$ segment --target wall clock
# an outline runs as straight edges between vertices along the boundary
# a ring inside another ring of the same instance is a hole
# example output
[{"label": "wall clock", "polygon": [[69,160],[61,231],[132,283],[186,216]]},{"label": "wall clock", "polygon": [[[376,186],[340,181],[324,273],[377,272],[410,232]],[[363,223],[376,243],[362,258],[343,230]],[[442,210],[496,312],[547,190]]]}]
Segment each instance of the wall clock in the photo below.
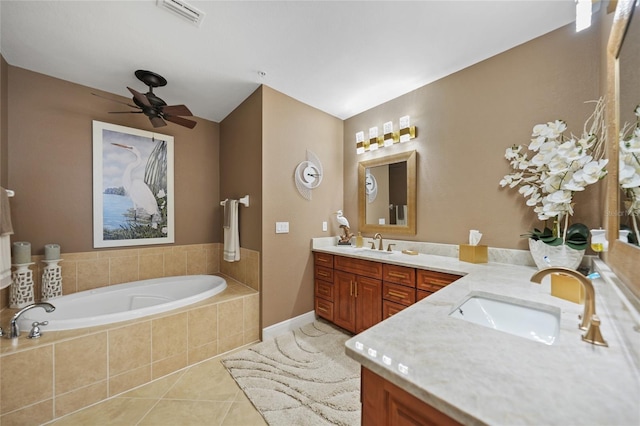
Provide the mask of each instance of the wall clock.
[{"label": "wall clock", "polygon": [[365,191],[367,195],[367,199],[369,203],[373,202],[377,197],[378,187],[377,182],[374,175],[368,173],[365,177]]},{"label": "wall clock", "polygon": [[296,187],[301,195],[307,200],[311,200],[312,196],[311,194],[313,189],[317,188],[320,184],[322,180],[323,169],[320,161],[316,154],[309,150],[306,150],[306,160],[299,163],[295,170],[294,179]]}]

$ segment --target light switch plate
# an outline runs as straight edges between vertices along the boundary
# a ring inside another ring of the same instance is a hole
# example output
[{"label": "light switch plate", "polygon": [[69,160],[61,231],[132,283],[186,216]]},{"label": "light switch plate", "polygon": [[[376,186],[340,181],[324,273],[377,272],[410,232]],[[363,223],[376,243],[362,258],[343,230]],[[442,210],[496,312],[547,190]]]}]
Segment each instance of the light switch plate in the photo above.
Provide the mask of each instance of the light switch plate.
[{"label": "light switch plate", "polygon": [[288,233],[289,231],[289,222],[276,222],[276,228],[275,230],[277,234],[284,233]]},{"label": "light switch plate", "polygon": [[327,221],[323,221],[322,224],[322,231],[326,232],[328,229],[328,225]]}]

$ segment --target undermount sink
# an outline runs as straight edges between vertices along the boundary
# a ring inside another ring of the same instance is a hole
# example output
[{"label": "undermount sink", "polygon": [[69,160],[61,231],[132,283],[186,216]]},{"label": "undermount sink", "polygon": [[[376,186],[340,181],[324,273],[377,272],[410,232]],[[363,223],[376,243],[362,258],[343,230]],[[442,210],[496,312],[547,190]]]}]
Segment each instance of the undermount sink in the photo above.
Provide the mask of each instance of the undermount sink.
[{"label": "undermount sink", "polygon": [[549,345],[553,344],[559,333],[560,316],[561,312],[559,308],[547,305],[481,292],[472,292],[448,315],[476,324]]}]

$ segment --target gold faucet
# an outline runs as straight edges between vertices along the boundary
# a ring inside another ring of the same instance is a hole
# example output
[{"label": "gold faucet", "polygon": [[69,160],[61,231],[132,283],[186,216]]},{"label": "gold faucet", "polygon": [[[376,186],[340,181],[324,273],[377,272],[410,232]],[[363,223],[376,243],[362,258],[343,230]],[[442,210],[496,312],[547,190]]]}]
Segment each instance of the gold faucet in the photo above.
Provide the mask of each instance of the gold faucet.
[{"label": "gold faucet", "polygon": [[595,291],[591,280],[575,270],[563,267],[550,267],[537,271],[531,278],[532,282],[540,284],[544,276],[554,273],[564,274],[576,278],[582,285],[585,291],[584,310],[579,328],[588,331],[582,337],[583,340],[597,345],[609,346],[604,340],[599,330],[600,320],[596,314],[595,303]]},{"label": "gold faucet", "polygon": [[383,250],[383,241],[382,236],[380,233],[376,233],[373,238],[375,239],[373,240],[379,240],[378,249],[379,250]]}]

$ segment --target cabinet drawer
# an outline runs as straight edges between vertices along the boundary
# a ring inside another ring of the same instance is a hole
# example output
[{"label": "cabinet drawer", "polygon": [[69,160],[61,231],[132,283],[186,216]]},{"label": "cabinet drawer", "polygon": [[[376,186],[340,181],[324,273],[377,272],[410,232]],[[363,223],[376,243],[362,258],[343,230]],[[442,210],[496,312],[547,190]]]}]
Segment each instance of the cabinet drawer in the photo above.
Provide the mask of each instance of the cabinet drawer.
[{"label": "cabinet drawer", "polygon": [[334,268],[359,275],[380,279],[382,278],[382,263],[340,256],[334,256]]},{"label": "cabinet drawer", "polygon": [[315,298],[315,313],[319,316],[328,320],[332,322],[334,321],[334,316],[333,312],[334,304],[326,300],[319,298]]},{"label": "cabinet drawer", "polygon": [[316,279],[325,280],[323,281],[333,282],[334,271],[333,269],[318,265],[315,265],[314,276]]},{"label": "cabinet drawer", "polygon": [[330,254],[318,252],[314,252],[314,264],[316,265],[320,265],[324,266],[328,268],[333,268],[334,260],[334,256]]},{"label": "cabinet drawer", "polygon": [[388,264],[383,264],[383,280],[412,287],[416,287],[416,270],[413,268],[394,265]]},{"label": "cabinet drawer", "polygon": [[388,318],[406,308],[407,306],[397,303],[386,300],[383,300],[383,320]]},{"label": "cabinet drawer", "polygon": [[392,283],[383,282],[383,299],[391,301],[402,304],[408,306],[415,303],[415,289],[408,287]]},{"label": "cabinet drawer", "polygon": [[433,294],[433,292],[425,291],[421,290],[417,290],[416,293],[416,297],[417,301],[419,301]]},{"label": "cabinet drawer", "polygon": [[315,280],[315,297],[319,297],[332,302],[334,301],[334,291],[333,293],[334,286],[333,284],[320,280]]},{"label": "cabinet drawer", "polygon": [[417,288],[423,290],[434,292],[439,290],[462,277],[457,275],[439,272],[424,270],[417,270]]}]

